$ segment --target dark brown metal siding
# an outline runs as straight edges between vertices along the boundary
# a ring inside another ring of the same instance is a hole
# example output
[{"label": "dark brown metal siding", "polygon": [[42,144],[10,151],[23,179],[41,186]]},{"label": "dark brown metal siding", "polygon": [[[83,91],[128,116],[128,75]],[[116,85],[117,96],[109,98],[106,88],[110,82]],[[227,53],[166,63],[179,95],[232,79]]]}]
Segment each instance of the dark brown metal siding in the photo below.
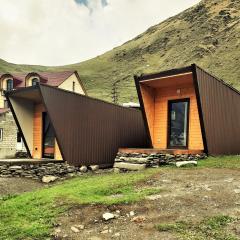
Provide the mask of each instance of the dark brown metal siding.
[{"label": "dark brown metal siding", "polygon": [[59,145],[62,153],[65,160],[72,164],[77,165],[104,164],[113,164],[118,148],[123,147],[147,147],[147,137],[143,122],[142,115],[140,110],[130,109],[119,106],[85,96],[72,93],[63,90],[41,85],[40,87],[44,103],[54,127]]},{"label": "dark brown metal siding", "polygon": [[208,153],[214,155],[219,155],[240,154],[240,94],[235,90],[225,84],[220,80],[217,79],[198,67],[196,67],[197,80],[201,104],[204,125],[208,150]]}]

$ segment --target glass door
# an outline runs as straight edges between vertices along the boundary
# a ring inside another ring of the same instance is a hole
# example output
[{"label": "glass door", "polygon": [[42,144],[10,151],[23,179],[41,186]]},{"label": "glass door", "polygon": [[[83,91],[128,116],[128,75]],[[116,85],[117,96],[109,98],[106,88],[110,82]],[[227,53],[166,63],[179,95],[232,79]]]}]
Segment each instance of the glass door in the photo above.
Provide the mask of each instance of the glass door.
[{"label": "glass door", "polygon": [[55,148],[55,135],[54,130],[49,118],[48,114],[45,112],[43,112],[43,140],[42,145],[43,143],[42,150],[43,148],[42,157],[45,158],[49,158],[53,159],[54,158]]},{"label": "glass door", "polygon": [[169,101],[168,104],[168,115],[169,113],[168,122],[168,148],[187,148],[188,146],[188,137],[189,117],[189,110],[190,100],[188,99],[180,99],[182,100],[177,100]]}]

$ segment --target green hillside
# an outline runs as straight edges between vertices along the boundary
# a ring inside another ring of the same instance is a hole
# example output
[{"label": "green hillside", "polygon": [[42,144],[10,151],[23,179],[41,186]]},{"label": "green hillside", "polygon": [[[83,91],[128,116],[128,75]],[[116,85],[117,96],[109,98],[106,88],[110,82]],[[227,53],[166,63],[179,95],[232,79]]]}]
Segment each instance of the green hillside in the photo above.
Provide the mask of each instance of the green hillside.
[{"label": "green hillside", "polygon": [[240,90],[240,0],[204,0],[197,5],[157,25],[152,27],[134,39],[102,55],[87,61],[72,65],[60,67],[50,67],[15,65],[0,61],[0,71],[15,71],[44,70],[77,69],[85,85],[89,95],[111,101],[111,94],[113,83],[119,81],[116,85],[119,93],[119,102],[136,100],[136,93],[133,78],[134,74],[154,72],[189,65],[193,62],[197,64],[236,87]]}]

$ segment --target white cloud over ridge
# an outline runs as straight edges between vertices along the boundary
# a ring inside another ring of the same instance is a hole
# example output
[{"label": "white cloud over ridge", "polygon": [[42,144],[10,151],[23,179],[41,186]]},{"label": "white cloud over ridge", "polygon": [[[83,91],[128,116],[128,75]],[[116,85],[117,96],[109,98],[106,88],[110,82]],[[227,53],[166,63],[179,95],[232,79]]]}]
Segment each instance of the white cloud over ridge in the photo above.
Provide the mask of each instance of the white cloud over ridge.
[{"label": "white cloud over ridge", "polygon": [[0,0],[0,58],[11,62],[18,63],[49,65],[61,65],[73,63],[85,60],[91,58],[115,47],[131,39],[144,31],[149,27],[160,22],[165,19],[185,9],[200,1],[197,0],[107,0],[108,5],[103,5],[101,0],[88,0],[88,5],[78,4],[73,0]]}]

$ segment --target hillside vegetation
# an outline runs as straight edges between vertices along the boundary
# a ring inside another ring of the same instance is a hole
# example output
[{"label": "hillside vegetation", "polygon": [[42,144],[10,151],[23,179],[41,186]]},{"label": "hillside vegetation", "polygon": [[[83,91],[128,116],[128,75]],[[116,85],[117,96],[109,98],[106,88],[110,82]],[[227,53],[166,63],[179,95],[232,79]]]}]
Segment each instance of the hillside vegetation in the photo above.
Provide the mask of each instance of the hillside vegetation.
[{"label": "hillside vegetation", "polygon": [[4,61],[0,62],[0,71],[58,70],[63,69],[76,69],[79,73],[85,85],[89,95],[111,101],[111,94],[113,83],[118,82],[116,85],[119,96],[119,103],[137,99],[133,78],[134,74],[154,72],[188,65],[195,63],[202,67],[211,73],[240,89],[240,70],[239,66],[240,62],[240,0],[204,0],[195,6],[157,25],[152,27],[134,39],[102,55],[87,61],[76,64],[59,67],[49,67],[18,65],[10,64]]}]

